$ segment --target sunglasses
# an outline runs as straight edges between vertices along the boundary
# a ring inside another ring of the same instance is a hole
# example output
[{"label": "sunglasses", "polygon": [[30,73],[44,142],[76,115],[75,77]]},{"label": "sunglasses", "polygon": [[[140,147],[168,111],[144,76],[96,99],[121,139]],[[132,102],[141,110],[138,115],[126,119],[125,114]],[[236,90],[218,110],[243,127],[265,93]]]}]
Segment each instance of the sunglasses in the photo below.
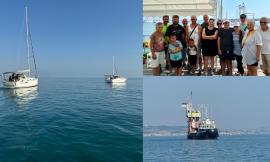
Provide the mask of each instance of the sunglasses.
[{"label": "sunglasses", "polygon": [[260,24],[267,24],[269,22],[260,22]]},{"label": "sunglasses", "polygon": [[198,20],[196,19],[190,19],[193,20]]},{"label": "sunglasses", "polygon": [[217,23],[218,25],[222,25],[222,23]]}]

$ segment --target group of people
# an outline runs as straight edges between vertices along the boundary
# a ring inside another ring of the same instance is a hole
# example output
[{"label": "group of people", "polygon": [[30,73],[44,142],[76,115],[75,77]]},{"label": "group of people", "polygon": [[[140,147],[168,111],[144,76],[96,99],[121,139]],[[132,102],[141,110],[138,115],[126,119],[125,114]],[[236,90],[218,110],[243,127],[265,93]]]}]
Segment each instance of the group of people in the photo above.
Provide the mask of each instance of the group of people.
[{"label": "group of people", "polygon": [[13,74],[9,76],[9,81],[12,82],[16,82],[20,80],[20,78],[24,78],[24,75],[20,74],[11,73]]},{"label": "group of people", "polygon": [[[219,73],[224,76],[226,75],[230,76],[233,75],[233,60],[237,60],[237,65],[238,73],[235,75],[241,75],[256,76],[258,66],[262,65],[263,72],[266,76],[270,76],[270,31],[268,25],[268,20],[265,16],[260,19],[260,27],[255,30],[255,22],[252,20],[247,20],[245,13],[240,16],[240,22],[236,22],[232,24],[229,20],[217,20],[216,27],[215,26],[215,20],[212,18],[209,19],[208,15],[203,15],[203,24],[198,24],[196,16],[192,15],[189,24],[187,19],[182,20],[182,25],[179,24],[179,16],[175,14],[172,18],[172,25],[169,24],[169,16],[167,15],[163,16],[163,22],[156,23],[156,31],[151,35],[150,46],[152,57],[151,65],[153,71],[153,75],[160,75],[161,71],[167,69],[170,73],[174,72],[177,76],[182,75],[182,69],[185,67],[190,75],[214,75],[214,73]],[[218,56],[221,70],[215,69],[215,57]],[[245,73],[245,69],[247,69],[247,73]],[[198,70],[198,74],[194,72]]]}]

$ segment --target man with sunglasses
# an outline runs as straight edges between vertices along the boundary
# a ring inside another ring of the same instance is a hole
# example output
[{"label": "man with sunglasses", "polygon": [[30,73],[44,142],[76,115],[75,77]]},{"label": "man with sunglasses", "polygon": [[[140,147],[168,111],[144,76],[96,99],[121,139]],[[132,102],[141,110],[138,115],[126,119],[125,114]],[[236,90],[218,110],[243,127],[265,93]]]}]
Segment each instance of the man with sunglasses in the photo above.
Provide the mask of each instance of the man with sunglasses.
[{"label": "man with sunglasses", "polygon": [[222,27],[223,23],[221,19],[218,19],[217,24],[217,26],[218,30],[222,29]]},{"label": "man with sunglasses", "polygon": [[262,17],[260,20],[260,26],[259,30],[258,30],[262,37],[262,42],[263,44],[261,52],[262,62],[262,68],[266,76],[270,76],[270,30],[268,24],[268,19],[266,17]]}]

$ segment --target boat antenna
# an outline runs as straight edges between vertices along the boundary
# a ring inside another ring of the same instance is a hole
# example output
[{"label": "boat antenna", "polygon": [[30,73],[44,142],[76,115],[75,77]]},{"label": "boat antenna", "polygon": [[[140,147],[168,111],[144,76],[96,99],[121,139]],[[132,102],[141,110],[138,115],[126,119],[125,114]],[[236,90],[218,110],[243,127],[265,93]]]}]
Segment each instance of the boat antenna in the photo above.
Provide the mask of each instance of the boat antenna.
[{"label": "boat antenna", "polygon": [[192,90],[190,93],[190,100],[192,103]]}]

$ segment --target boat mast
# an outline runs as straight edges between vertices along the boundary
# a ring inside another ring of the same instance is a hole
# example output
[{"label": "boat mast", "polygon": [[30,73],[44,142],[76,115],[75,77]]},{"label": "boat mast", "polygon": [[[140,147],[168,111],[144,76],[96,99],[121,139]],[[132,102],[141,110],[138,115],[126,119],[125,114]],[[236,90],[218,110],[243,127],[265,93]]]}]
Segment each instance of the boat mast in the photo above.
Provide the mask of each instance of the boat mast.
[{"label": "boat mast", "polygon": [[28,18],[28,9],[26,5],[25,9],[25,13],[26,19],[25,18],[26,22],[26,29],[27,39],[26,37],[27,41],[27,47],[28,61],[29,75],[29,77],[31,73],[30,60],[30,50],[29,37],[29,33]]},{"label": "boat mast", "polygon": [[114,60],[114,55],[113,57],[113,75],[115,75],[115,66],[114,63],[115,65]]}]

